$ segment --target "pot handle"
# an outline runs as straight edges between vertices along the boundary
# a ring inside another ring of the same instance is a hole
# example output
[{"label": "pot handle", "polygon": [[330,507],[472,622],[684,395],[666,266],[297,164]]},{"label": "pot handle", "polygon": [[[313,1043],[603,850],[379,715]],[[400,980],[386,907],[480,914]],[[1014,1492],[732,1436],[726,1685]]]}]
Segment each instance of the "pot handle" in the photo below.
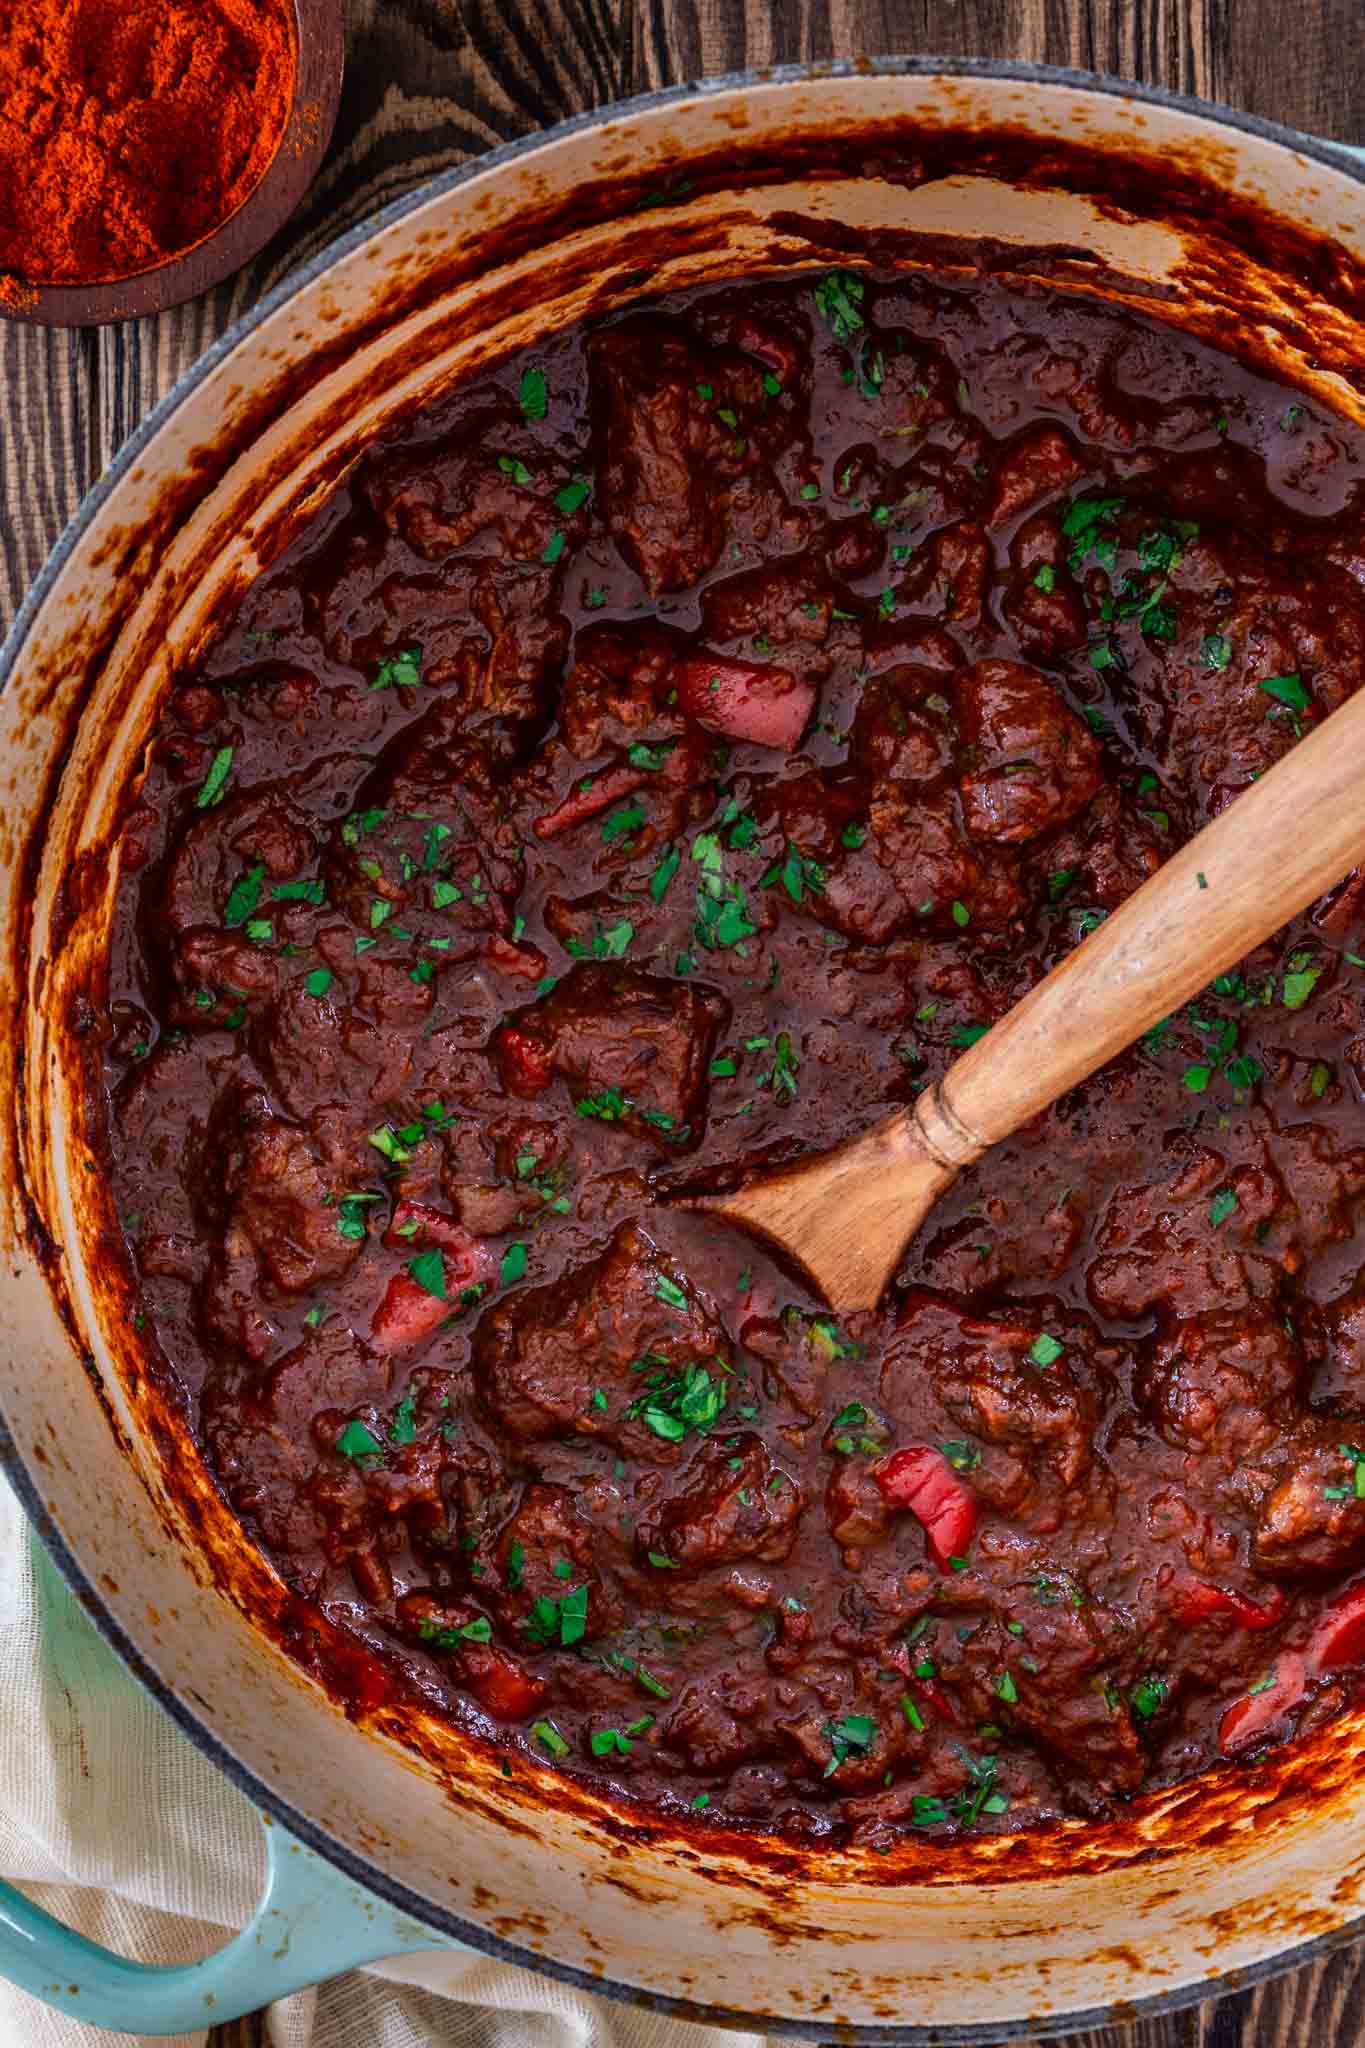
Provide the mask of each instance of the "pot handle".
[{"label": "pot handle", "polygon": [[201,1961],[173,1967],[135,1963],[67,1928],[12,1887],[0,1882],[0,1974],[38,1999],[89,2024],[140,2035],[176,2034],[234,2019],[355,1966],[408,1952],[463,1946],[406,1917],[267,1819],[268,1872],[265,1891],[248,1925],[223,1947]]}]

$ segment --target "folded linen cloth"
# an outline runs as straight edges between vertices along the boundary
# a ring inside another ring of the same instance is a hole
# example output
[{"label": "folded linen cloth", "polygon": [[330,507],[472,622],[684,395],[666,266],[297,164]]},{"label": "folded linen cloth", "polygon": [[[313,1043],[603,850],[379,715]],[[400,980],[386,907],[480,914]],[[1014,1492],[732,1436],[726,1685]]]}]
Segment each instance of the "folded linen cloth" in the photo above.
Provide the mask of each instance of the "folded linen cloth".
[{"label": "folded linen cloth", "polygon": [[[68,1591],[29,1528],[15,1494],[0,1479],[0,1875],[86,1936],[141,1961],[178,1964],[208,1953],[251,1917],[265,1867],[263,1832],[249,1801],[198,1752],[117,1659]],[[766,2048],[765,2037],[673,2021],[585,1995],[529,1972],[469,1953],[433,1952],[341,1977],[270,2007],[265,2027],[271,2048]],[[170,2039],[204,2048],[207,2033],[152,2037],[105,2031],[62,2015],[0,1980],[0,2041],[7,2048],[121,2048]]]}]

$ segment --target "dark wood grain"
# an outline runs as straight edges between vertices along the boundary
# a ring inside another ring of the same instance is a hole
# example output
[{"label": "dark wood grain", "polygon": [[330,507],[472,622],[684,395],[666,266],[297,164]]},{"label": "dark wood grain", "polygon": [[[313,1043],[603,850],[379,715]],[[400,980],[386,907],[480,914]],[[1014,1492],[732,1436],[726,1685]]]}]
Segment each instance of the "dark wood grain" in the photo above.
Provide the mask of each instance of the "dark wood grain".
[{"label": "dark wood grain", "polygon": [[[348,0],[348,69],[337,131],[322,174],[297,216],[244,272],[192,304],[157,318],[91,333],[54,333],[0,322],[0,628],[7,626],[63,523],[129,432],[211,340],[259,296],[338,233],[440,169],[512,137],[625,95],[745,66],[883,53],[999,56],[1076,65],[1206,96],[1323,135],[1365,140],[1365,48],[1361,0]],[[1365,2048],[1365,1951],[1353,1949],[1269,1984],[1156,2021],[1071,2035],[1066,2048]],[[264,2025],[253,2019],[216,2029],[212,2048],[263,2048]]]}]

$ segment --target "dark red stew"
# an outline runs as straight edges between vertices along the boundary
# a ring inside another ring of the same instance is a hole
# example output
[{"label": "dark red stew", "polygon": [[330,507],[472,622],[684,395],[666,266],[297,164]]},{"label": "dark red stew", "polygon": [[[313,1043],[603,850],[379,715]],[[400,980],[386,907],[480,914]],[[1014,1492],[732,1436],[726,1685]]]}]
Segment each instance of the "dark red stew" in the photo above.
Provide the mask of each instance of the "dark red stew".
[{"label": "dark red stew", "polygon": [[1365,1650],[1365,876],[1358,875],[963,1179],[928,1222],[881,1311],[839,1321],[741,1236],[664,1205],[661,1188],[831,1144],[924,1088],[1189,836],[1361,684],[1365,669],[1365,438],[1315,405],[1156,322],[1053,293],[837,271],[643,305],[506,362],[370,451],[171,696],[125,836],[107,1054],[113,1170],[152,1355],[178,1388],[222,1491],[300,1599],[356,1638],[355,1669],[522,1754],[709,1817],[888,1844],[899,1830],[1011,1829],[1114,1802],[1321,1724],[1361,1690]]}]

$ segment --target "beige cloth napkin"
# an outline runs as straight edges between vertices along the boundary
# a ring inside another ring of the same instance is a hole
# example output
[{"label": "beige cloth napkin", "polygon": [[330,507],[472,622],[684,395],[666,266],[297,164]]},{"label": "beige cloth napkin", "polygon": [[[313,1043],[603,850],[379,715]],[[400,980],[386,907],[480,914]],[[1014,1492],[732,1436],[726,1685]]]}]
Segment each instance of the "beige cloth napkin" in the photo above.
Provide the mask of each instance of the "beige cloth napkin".
[{"label": "beige cloth napkin", "polygon": [[[189,1742],[125,1670],[67,1591],[33,1535],[11,1490],[0,1479],[0,1874],[87,1936],[142,1961],[177,1963],[208,1953],[250,1916],[264,1873],[263,1835],[249,1802]],[[472,1955],[434,1953],[342,1977],[272,2006],[267,2027],[272,2048],[535,2048],[765,2048],[765,2038],[672,2021],[589,1997],[534,1974]],[[166,2038],[107,2032],[63,2016],[0,1980],[0,2042],[7,2048],[122,2048],[171,2039],[202,2048],[204,2032]]]}]

